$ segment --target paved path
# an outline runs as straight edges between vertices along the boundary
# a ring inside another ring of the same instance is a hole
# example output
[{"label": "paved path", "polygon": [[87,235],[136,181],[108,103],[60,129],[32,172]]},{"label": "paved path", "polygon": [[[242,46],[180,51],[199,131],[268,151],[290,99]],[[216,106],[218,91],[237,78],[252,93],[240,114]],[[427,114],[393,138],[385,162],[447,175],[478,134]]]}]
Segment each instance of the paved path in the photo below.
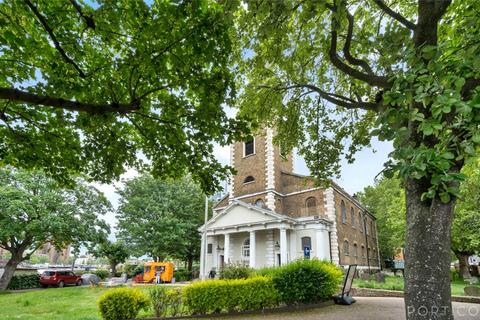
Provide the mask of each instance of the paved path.
[{"label": "paved path", "polygon": [[[405,314],[403,298],[389,298],[367,297],[356,297],[357,302],[350,306],[345,306],[335,305],[303,311],[262,315],[256,315],[238,316],[226,318],[209,318],[212,319],[270,319],[268,320],[279,319],[308,320],[359,320],[363,319],[370,320],[405,320]],[[454,310],[455,320],[480,320],[480,304],[470,304],[453,302]]]}]

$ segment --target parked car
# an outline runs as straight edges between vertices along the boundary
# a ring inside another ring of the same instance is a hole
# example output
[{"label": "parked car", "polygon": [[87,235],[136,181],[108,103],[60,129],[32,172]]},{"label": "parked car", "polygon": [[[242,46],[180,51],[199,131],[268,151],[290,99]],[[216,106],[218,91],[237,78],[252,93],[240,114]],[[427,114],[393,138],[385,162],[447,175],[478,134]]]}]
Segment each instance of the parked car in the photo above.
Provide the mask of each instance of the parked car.
[{"label": "parked car", "polygon": [[55,286],[59,287],[63,287],[66,285],[75,285],[79,286],[82,285],[82,280],[81,276],[76,276],[73,272],[69,271],[61,271],[54,270],[50,271],[44,271],[40,276],[40,283],[42,287]]}]

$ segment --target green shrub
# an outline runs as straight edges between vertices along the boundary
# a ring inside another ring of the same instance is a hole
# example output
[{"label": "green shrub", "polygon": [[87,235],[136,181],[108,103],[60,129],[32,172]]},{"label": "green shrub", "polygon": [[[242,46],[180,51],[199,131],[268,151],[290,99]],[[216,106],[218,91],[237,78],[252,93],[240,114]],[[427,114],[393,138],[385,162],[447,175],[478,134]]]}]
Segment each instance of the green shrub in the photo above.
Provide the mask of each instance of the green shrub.
[{"label": "green shrub", "polygon": [[139,290],[128,288],[119,288],[117,289],[111,289],[101,296],[98,302],[100,313],[103,319],[108,320],[123,320],[136,318],[140,310],[148,308],[150,302],[147,296]]},{"label": "green shrub", "polygon": [[168,305],[170,312],[170,316],[176,316],[180,315],[183,309],[183,305],[182,292],[180,289],[176,288],[168,290],[167,290],[166,294],[168,303]]},{"label": "green shrub", "polygon": [[167,297],[166,293],[167,289],[165,286],[154,286],[149,288],[148,292],[153,310],[156,318],[165,317],[167,313],[168,303]]},{"label": "green shrub", "polygon": [[178,269],[180,270],[175,270],[174,273],[175,280],[178,282],[184,281],[188,281],[192,280],[193,276],[193,273],[190,271],[183,269]]},{"label": "green shrub", "polygon": [[451,277],[450,275],[450,280],[453,281],[459,280],[462,279],[462,278],[458,269],[450,269]]},{"label": "green shrub", "polygon": [[272,279],[265,277],[255,277],[248,279],[222,280],[214,280],[194,283],[188,286],[183,289],[183,299],[185,307],[193,314],[205,314],[215,312],[257,310],[278,305],[278,294],[273,285]]},{"label": "green shrub", "polygon": [[136,276],[137,274],[142,273],[144,269],[144,265],[142,264],[125,264],[123,267],[123,272],[125,272],[127,274],[128,278],[132,278]]},{"label": "green shrub", "polygon": [[276,273],[278,273],[281,268],[277,267],[266,267],[259,269],[255,270],[255,275],[259,276],[263,276],[273,278]]},{"label": "green shrub", "polygon": [[88,273],[91,273],[96,275],[102,280],[106,280],[110,273],[108,270],[102,269],[98,269],[96,270],[92,270]]},{"label": "green shrub", "polygon": [[240,264],[229,264],[222,268],[220,272],[220,279],[246,279],[254,275],[254,270],[251,268]]},{"label": "green shrub", "polygon": [[330,298],[337,290],[343,276],[341,269],[329,262],[316,260],[318,259],[306,260],[297,260],[279,268],[273,275],[272,279],[275,287],[279,293],[281,301],[289,305],[300,303],[316,303]]},{"label": "green shrub", "polygon": [[39,281],[39,277],[38,273],[33,273],[14,274],[7,288],[7,289],[12,290],[28,289],[32,288],[36,288],[40,286]]}]

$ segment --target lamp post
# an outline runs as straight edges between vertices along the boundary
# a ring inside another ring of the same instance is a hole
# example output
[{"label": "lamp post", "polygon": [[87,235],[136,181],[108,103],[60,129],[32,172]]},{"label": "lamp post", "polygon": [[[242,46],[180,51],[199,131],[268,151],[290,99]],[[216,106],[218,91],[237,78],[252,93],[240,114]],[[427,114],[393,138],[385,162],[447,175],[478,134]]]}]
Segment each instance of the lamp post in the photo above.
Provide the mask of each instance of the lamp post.
[{"label": "lamp post", "polygon": [[206,278],[206,266],[207,246],[207,231],[208,211],[208,196],[205,196],[205,209],[204,226],[202,244],[203,250],[202,261],[201,280],[205,280]]}]

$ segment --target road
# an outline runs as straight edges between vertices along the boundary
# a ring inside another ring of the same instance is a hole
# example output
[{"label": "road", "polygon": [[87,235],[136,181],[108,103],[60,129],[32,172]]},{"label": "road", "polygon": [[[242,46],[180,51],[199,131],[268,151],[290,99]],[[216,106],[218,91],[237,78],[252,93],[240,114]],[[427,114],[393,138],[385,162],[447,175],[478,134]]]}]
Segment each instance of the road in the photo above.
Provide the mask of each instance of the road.
[{"label": "road", "polygon": [[[320,308],[293,312],[262,315],[252,315],[218,318],[212,319],[270,319],[268,320],[279,319],[308,320],[340,320],[356,320],[360,319],[373,320],[405,320],[405,314],[403,298],[390,298],[368,297],[356,297],[357,302],[350,306],[345,306],[333,305]],[[455,320],[480,320],[480,304],[475,304],[461,303],[453,302]],[[425,310],[419,310],[420,314]]]}]

